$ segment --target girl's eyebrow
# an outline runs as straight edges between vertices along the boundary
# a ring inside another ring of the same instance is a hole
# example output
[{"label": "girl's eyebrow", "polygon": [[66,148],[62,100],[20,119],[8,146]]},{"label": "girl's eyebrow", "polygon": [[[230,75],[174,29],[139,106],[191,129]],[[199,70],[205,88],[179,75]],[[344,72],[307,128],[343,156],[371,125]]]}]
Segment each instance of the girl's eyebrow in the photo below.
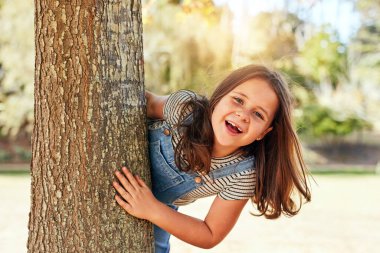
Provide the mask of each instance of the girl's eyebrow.
[{"label": "girl's eyebrow", "polygon": [[[265,113],[268,118],[269,118],[269,114],[264,108],[259,105],[256,106],[256,107],[263,111]],[[243,93],[235,91],[233,92],[236,93],[244,97],[248,100],[249,100],[248,96],[247,96]]]}]

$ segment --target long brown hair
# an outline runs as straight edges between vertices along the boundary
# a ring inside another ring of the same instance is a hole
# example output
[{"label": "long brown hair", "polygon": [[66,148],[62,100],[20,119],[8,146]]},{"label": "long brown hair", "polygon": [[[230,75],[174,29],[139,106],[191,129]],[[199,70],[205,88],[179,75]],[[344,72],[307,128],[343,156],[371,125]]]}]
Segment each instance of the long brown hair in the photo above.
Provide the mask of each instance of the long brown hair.
[{"label": "long brown hair", "polygon": [[[269,83],[277,95],[279,102],[279,106],[272,123],[273,129],[261,140],[241,148],[246,153],[254,155],[256,159],[256,179],[255,194],[251,200],[256,204],[259,213],[254,215],[264,215],[268,218],[276,218],[283,214],[290,216],[297,214],[301,207],[303,200],[310,201],[311,197],[307,176],[307,168],[303,159],[300,142],[294,129],[292,121],[293,100],[287,83],[282,75],[278,72],[264,66],[256,65],[248,65],[234,71],[223,80],[217,87],[209,100],[203,98],[190,100],[187,105],[193,110],[193,120],[189,122],[182,118],[180,125],[182,136],[175,150],[176,163],[179,168],[186,171],[198,171],[208,173],[210,169],[213,140],[213,134],[211,122],[211,115],[215,107],[222,98],[240,84],[251,79],[261,79]],[[180,163],[183,158],[187,163]],[[298,201],[293,200],[298,197]]]}]

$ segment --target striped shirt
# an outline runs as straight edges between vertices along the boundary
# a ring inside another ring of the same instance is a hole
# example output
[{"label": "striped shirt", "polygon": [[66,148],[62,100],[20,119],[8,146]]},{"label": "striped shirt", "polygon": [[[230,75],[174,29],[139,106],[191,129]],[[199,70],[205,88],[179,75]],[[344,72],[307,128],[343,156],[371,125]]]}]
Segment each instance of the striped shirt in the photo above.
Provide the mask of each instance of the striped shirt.
[{"label": "striped shirt", "polygon": [[[248,171],[238,172],[221,178],[213,179],[207,175],[203,175],[199,174],[206,183],[181,197],[180,199],[176,200],[174,204],[179,206],[189,204],[199,198],[211,196],[216,194],[221,198],[227,200],[250,199],[254,194],[256,179],[255,170],[246,170]],[[170,95],[164,107],[164,120],[169,124],[171,128],[175,128],[178,123],[182,110],[185,109],[185,114],[191,114],[190,108],[183,108],[185,102],[197,96],[194,92],[186,90],[180,90]],[[240,153],[234,153],[221,158],[212,158],[210,170],[216,170],[229,165],[236,164],[245,158]],[[180,137],[177,131],[173,131],[172,142],[174,150],[179,141]]]}]

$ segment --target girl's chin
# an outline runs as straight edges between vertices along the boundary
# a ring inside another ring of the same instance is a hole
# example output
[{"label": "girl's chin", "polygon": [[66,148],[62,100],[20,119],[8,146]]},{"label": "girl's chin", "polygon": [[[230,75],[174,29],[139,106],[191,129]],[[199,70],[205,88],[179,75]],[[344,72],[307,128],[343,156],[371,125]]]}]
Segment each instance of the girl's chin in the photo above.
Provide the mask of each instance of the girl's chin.
[{"label": "girl's chin", "polygon": [[256,140],[252,139],[252,141],[245,139],[244,140],[242,139],[236,138],[236,136],[231,136],[224,134],[225,135],[215,136],[214,137],[214,142],[216,146],[224,150],[232,150],[231,154],[232,153],[241,147],[248,145],[254,142]]}]

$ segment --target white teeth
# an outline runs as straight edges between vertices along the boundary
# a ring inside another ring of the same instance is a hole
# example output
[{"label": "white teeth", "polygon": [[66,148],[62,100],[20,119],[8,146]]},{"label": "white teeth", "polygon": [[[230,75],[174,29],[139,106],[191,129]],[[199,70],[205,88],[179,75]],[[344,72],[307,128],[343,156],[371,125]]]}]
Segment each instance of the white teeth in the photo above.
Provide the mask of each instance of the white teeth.
[{"label": "white teeth", "polygon": [[241,132],[243,132],[241,128],[237,126],[236,125],[235,123],[228,121],[227,120],[228,123],[235,127]]}]

